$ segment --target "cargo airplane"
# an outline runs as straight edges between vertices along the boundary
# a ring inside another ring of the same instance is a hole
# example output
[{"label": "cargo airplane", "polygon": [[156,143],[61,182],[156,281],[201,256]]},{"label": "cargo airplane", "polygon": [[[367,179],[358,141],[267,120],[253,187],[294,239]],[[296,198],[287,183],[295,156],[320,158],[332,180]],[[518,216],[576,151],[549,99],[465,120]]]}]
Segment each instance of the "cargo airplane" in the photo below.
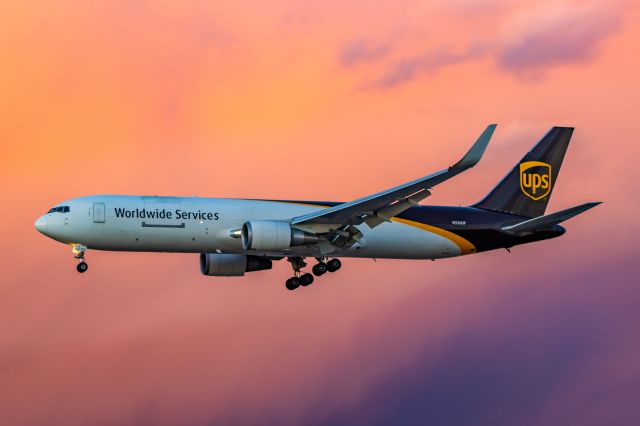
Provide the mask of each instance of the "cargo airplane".
[{"label": "cargo airplane", "polygon": [[[429,196],[435,186],[474,166],[481,158],[496,127],[490,124],[459,162],[443,170],[387,190],[348,202],[334,202],[149,196],[98,195],[76,198],[57,204],[34,223],[38,231],[54,240],[70,245],[78,261],[77,272],[87,272],[85,254],[88,249],[118,251],[199,253],[200,273],[210,276],[241,276],[248,272],[271,269],[273,260],[288,259],[294,275],[286,281],[286,288],[291,290],[312,284],[315,277],[341,269],[341,258],[441,259],[519,245],[556,237],[566,232],[560,223],[599,204],[593,202],[544,215],[574,128],[554,127],[544,136],[485,198],[470,206],[425,206],[418,203]],[[303,272],[308,257],[316,260],[310,272]]]}]

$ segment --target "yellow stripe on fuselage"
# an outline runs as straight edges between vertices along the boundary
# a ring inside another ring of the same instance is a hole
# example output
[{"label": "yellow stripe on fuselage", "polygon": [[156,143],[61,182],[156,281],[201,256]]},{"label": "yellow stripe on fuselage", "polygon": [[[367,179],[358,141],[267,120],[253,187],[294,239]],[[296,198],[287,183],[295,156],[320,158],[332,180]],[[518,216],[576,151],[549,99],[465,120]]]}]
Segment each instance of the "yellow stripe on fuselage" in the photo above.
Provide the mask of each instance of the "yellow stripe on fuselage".
[{"label": "yellow stripe on fuselage", "polygon": [[414,221],[394,217],[390,219],[395,222],[396,222],[411,226],[430,232],[443,237],[453,242],[460,248],[461,254],[470,254],[476,252],[476,248],[472,243],[460,236],[444,229]]},{"label": "yellow stripe on fuselage", "polygon": [[[461,254],[467,254],[476,253],[476,247],[470,242],[464,238],[454,233],[444,229],[414,221],[394,217],[389,220],[399,223],[418,228],[435,234],[445,238],[451,241],[459,247]],[[311,204],[292,201],[277,201],[277,202],[317,207],[323,208],[328,208],[329,206],[318,204]]]}]

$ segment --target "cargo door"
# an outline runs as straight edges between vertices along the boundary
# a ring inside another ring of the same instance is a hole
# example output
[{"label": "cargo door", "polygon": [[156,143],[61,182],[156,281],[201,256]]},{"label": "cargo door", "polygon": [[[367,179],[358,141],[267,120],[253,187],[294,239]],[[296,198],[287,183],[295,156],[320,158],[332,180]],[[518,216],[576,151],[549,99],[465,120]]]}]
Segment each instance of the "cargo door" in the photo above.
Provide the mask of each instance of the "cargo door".
[{"label": "cargo door", "polygon": [[105,221],[105,204],[103,203],[93,203],[93,219],[94,223],[104,223]]}]

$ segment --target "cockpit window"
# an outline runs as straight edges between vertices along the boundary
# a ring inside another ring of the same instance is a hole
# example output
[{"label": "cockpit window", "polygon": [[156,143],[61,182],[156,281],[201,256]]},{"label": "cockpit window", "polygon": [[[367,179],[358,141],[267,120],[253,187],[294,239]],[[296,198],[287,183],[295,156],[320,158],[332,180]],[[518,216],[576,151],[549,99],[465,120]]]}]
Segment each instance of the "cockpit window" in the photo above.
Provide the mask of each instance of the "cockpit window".
[{"label": "cockpit window", "polygon": [[69,206],[60,206],[52,208],[47,212],[50,213],[66,213],[70,212],[70,210]]}]

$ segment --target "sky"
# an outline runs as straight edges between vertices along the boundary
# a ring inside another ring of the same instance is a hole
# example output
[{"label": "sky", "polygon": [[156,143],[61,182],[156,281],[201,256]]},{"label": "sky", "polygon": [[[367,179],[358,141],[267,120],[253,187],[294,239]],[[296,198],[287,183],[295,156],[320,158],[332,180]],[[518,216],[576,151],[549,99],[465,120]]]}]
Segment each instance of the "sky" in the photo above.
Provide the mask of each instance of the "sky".
[{"label": "sky", "polygon": [[[640,324],[637,250],[638,182],[640,83],[640,6],[627,0],[508,1],[504,0],[267,2],[163,1],[7,1],[0,12],[0,186],[4,197],[0,234],[0,414],[6,425],[243,425],[247,424],[634,425],[640,416]],[[89,272],[78,275],[70,249],[37,233],[33,221],[60,200],[100,193],[350,201],[438,170],[456,161],[488,123],[499,125],[483,160],[475,168],[436,188],[424,205],[466,205],[479,200],[553,124],[577,127],[548,209],[554,211],[594,200],[604,204],[566,223],[567,233],[559,239],[437,262],[345,259],[342,269],[295,293],[283,289],[291,268],[281,261],[271,270],[232,279],[200,276],[197,255],[88,252]]]}]

